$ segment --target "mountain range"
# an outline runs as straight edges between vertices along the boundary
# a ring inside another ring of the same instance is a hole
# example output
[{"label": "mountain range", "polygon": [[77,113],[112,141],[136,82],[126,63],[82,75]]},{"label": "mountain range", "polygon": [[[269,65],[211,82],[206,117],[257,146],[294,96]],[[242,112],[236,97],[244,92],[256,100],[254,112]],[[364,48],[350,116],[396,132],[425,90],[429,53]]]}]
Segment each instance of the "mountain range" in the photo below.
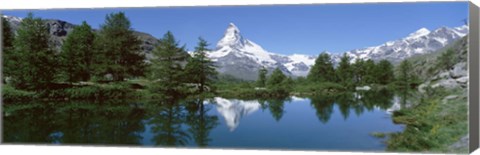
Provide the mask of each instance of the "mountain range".
[{"label": "mountain range", "polygon": [[[253,80],[258,76],[258,70],[264,67],[271,72],[274,68],[279,68],[286,74],[292,76],[306,76],[311,68],[314,64],[316,56],[310,55],[295,54],[289,55],[283,55],[270,52],[260,46],[252,41],[247,39],[240,34],[240,30],[232,23],[230,23],[223,37],[218,42],[215,50],[209,52],[209,57],[217,63],[219,67],[219,72],[232,75],[239,78]],[[426,54],[434,52],[463,37],[468,34],[468,26],[465,25],[453,28],[446,27],[442,27],[432,31],[425,28],[421,28],[405,37],[397,40],[387,42],[381,45],[364,48],[356,49],[344,52],[336,53],[326,52],[331,55],[332,60],[335,65],[340,61],[341,56],[345,53],[351,57],[352,64],[357,59],[371,59],[375,61],[385,59],[395,64],[405,59],[413,56]]]},{"label": "mountain range", "polygon": [[[224,35],[217,43],[215,49],[206,53],[216,63],[217,69],[220,73],[230,75],[236,78],[247,80],[255,80],[258,76],[258,70],[265,67],[270,73],[276,68],[278,68],[287,75],[293,77],[306,76],[313,65],[317,55],[305,55],[301,54],[283,55],[270,52],[254,42],[246,38],[240,33],[240,29],[234,24],[230,23],[225,31]],[[453,28],[443,27],[431,31],[425,28],[421,28],[403,38],[387,42],[377,46],[355,49],[349,51],[334,53],[326,52],[331,55],[334,64],[337,64],[344,53],[352,57],[352,63],[356,59],[371,59],[375,61],[385,59],[390,61],[395,64],[402,60],[413,56],[426,54],[434,52],[463,37],[468,34],[468,26],[465,25]],[[46,23],[49,29],[53,43],[58,48],[60,48],[67,35],[71,32],[76,25],[61,20],[53,19],[45,19]],[[159,40],[150,34],[136,31],[135,33],[142,41],[141,50],[146,54],[147,60],[152,58],[152,51],[159,42]],[[18,27],[22,19],[17,17],[9,16],[4,16],[15,31]]]}]

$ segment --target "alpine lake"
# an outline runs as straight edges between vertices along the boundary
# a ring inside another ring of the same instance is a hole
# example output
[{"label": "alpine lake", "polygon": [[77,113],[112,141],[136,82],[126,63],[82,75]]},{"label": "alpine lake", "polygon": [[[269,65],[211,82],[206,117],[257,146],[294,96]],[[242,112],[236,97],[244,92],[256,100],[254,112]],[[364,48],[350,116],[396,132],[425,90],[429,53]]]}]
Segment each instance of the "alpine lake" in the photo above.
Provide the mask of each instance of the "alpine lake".
[{"label": "alpine lake", "polygon": [[387,137],[375,136],[371,133],[384,133],[401,132],[405,126],[393,123],[391,116],[392,111],[404,108],[406,104],[406,96],[385,90],[379,91],[361,91],[341,94],[334,96],[321,96],[305,97],[291,96],[286,98],[264,99],[238,99],[217,97],[206,99],[190,99],[174,100],[170,102],[149,100],[145,101],[141,100],[83,101],[67,101],[57,102],[37,101],[21,103],[3,104],[3,142],[9,144],[91,145],[102,146],[122,146],[208,148],[255,149],[290,150],[321,150],[344,151],[385,151]]}]

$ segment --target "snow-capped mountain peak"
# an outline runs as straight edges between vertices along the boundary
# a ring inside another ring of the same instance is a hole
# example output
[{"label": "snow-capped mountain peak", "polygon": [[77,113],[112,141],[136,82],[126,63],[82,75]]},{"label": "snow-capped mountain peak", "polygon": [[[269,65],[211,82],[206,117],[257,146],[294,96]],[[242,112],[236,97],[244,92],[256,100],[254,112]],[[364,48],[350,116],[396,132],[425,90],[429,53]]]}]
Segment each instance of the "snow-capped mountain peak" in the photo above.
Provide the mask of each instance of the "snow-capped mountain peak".
[{"label": "snow-capped mountain peak", "polygon": [[417,38],[428,35],[431,31],[426,28],[420,28],[420,29],[408,35],[406,39],[412,39]]},{"label": "snow-capped mountain peak", "polygon": [[418,30],[408,35],[407,37],[392,41],[387,42],[381,45],[347,51],[346,53],[353,58],[352,62],[356,59],[371,59],[375,61],[385,59],[395,63],[400,61],[404,59],[415,55],[419,55],[428,53],[433,52],[448,45],[456,40],[461,38],[468,34],[468,26],[464,25],[463,26],[451,28],[447,27],[441,27],[432,31],[425,28],[421,28]]},{"label": "snow-capped mountain peak", "polygon": [[218,41],[216,50],[208,52],[208,57],[215,61],[220,68],[219,72],[229,72],[244,79],[253,80],[257,78],[258,70],[261,68],[265,68],[271,72],[276,68],[281,69],[286,74],[292,76],[302,76],[307,73],[309,68],[313,65],[314,57],[303,55],[296,55],[288,56],[272,53],[266,50],[262,47],[254,42],[243,37],[238,27],[234,24],[230,23],[225,31],[224,36]]},{"label": "snow-capped mountain peak", "polygon": [[236,26],[235,24],[231,23],[230,23],[228,27],[225,31],[224,35],[217,44],[217,47],[218,49],[226,46],[236,46],[243,47],[245,42],[245,41],[242,36],[241,37],[240,31]]}]

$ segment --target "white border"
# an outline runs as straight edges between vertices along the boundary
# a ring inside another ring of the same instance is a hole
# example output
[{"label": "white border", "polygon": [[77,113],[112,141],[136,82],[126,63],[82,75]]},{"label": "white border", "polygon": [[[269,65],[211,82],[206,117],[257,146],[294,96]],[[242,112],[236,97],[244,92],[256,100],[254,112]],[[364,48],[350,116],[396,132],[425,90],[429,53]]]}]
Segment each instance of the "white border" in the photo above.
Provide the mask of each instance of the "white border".
[{"label": "white border", "polygon": [[[155,7],[178,6],[211,6],[234,5],[253,5],[284,4],[323,4],[336,3],[340,4],[345,3],[358,3],[393,2],[437,2],[460,1],[468,1],[466,0],[390,0],[236,0],[238,1],[230,0],[167,0],[163,1],[159,0],[0,0],[0,10],[23,9],[41,9],[64,8],[98,8],[121,7]],[[298,151],[280,151],[258,150],[237,150],[215,149],[185,149],[163,148],[120,147],[99,147],[77,146],[56,146],[34,145],[0,145],[0,152],[8,154],[69,154],[73,155],[100,154],[109,154],[122,155],[139,154],[141,155],[148,154],[206,154],[210,155],[241,154],[255,155],[274,154],[284,155],[291,154],[300,155],[323,154],[331,154],[335,155],[340,154],[400,154],[398,153],[376,153],[354,152]],[[478,150],[473,154],[480,154]],[[478,0],[475,4],[479,5]]]}]

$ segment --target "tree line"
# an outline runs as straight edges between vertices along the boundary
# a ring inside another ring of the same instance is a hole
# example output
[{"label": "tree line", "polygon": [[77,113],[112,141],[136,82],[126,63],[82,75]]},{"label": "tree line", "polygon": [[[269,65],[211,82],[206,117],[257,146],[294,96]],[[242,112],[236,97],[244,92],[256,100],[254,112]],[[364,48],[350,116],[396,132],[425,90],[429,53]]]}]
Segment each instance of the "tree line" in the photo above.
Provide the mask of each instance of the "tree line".
[{"label": "tree line", "polygon": [[[362,59],[356,59],[352,62],[352,57],[345,53],[340,59],[340,61],[335,67],[332,57],[327,53],[321,53],[316,59],[314,64],[306,77],[299,77],[294,80],[290,78],[285,78],[285,76],[278,68],[273,71],[269,78],[267,77],[268,71],[264,68],[259,70],[259,75],[256,84],[258,87],[273,88],[273,87],[278,88],[283,85],[286,85],[283,90],[287,91],[292,89],[286,89],[291,87],[293,83],[306,85],[325,84],[338,85],[349,90],[353,89],[357,86],[362,86],[375,84],[380,85],[386,85],[393,84],[400,87],[410,88],[412,84],[417,83],[418,77],[412,72],[413,68],[412,64],[407,60],[403,61],[396,67],[387,60],[381,60],[377,62],[370,59],[366,60]],[[276,79],[284,79],[282,80],[274,80]]]},{"label": "tree line", "polygon": [[177,95],[185,86],[198,87],[199,93],[210,90],[211,82],[217,74],[212,62],[207,58],[206,54],[208,43],[201,37],[192,57],[187,52],[185,46],[180,46],[171,32],[167,32],[163,37],[159,39],[159,43],[152,52],[154,58],[147,61],[145,55],[141,50],[141,41],[134,33],[129,20],[123,12],[107,14],[105,20],[96,33],[85,20],[81,25],[74,27],[59,50],[55,49],[50,37],[48,27],[41,18],[35,17],[30,13],[23,19],[15,34],[6,19],[2,17],[3,33],[3,82],[21,90],[36,91],[42,91],[50,89],[60,83],[72,84],[85,81],[106,82],[121,82],[131,79],[145,77],[155,82],[154,89],[160,91]]}]

